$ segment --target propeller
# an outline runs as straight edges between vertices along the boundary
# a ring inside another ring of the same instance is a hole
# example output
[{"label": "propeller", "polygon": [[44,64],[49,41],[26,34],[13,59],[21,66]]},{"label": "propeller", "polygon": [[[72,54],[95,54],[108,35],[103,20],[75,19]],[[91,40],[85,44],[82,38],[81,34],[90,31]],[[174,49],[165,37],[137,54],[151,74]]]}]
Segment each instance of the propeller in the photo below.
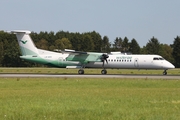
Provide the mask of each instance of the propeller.
[{"label": "propeller", "polygon": [[107,65],[108,63],[107,58],[108,58],[110,57],[106,54],[102,54],[101,58],[100,58],[103,63],[103,69],[104,67],[104,63],[106,60]]}]

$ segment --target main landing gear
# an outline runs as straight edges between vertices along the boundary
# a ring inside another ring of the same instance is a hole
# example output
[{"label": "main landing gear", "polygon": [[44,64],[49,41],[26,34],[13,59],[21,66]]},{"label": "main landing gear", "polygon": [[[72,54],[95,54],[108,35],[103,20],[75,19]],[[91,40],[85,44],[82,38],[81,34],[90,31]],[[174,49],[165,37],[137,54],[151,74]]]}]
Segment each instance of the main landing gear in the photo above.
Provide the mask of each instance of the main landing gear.
[{"label": "main landing gear", "polygon": [[[102,54],[100,58],[101,60],[101,62],[103,62],[102,68],[104,69],[101,71],[101,74],[107,74],[107,70],[106,70],[104,65],[106,61],[107,65],[108,63],[107,58],[108,58],[110,57],[106,54]],[[78,70],[78,74],[84,74],[84,72],[83,68],[85,68],[85,65],[82,65],[81,69]]]},{"label": "main landing gear", "polygon": [[[78,72],[78,74],[84,74],[84,70],[83,69],[79,69]],[[104,68],[101,72],[101,74],[107,74],[107,70],[105,69]]]},{"label": "main landing gear", "polygon": [[79,69],[81,70],[78,70],[78,74],[84,74],[84,70],[83,69]]},{"label": "main landing gear", "polygon": [[167,71],[165,69],[163,72],[163,75],[167,75]]},{"label": "main landing gear", "polygon": [[108,63],[107,58],[110,57],[106,54],[102,54],[101,58],[100,58],[103,63],[102,68],[103,66],[103,71],[102,69],[101,74],[107,74],[107,70],[106,70],[104,65],[106,60],[107,65]]},{"label": "main landing gear", "polygon": [[104,68],[101,72],[101,74],[107,74],[107,70],[105,69]]},{"label": "main landing gear", "polygon": [[81,65],[83,66],[78,70],[78,74],[84,74],[84,72],[83,68],[85,68],[85,65]]}]

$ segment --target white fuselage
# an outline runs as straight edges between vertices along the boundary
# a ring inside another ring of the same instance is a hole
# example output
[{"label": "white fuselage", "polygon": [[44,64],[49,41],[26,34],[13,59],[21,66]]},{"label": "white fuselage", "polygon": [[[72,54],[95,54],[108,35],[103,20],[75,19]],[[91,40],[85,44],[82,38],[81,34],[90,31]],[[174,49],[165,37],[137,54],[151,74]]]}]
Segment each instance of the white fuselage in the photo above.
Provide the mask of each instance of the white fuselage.
[{"label": "white fuselage", "polygon": [[[104,62],[105,68],[111,68],[128,69],[169,69],[174,68],[174,65],[173,65],[169,62],[161,57],[162,56],[156,55],[109,55],[109,58],[107,60],[108,63]],[[100,62],[93,62],[88,64],[85,66],[88,67],[102,68],[102,63]]]},{"label": "white fuselage", "polygon": [[[172,64],[158,55],[130,55],[118,54],[114,55],[108,54],[109,58],[107,58],[107,63],[105,60],[104,65],[105,68],[126,69],[169,69],[176,68]],[[39,48],[39,52],[42,53],[38,56],[41,58],[41,61],[37,61],[36,56],[35,59],[31,60],[33,62],[38,62],[43,64],[52,65],[57,67],[72,68],[81,68],[82,66],[86,68],[102,68],[103,62],[102,62],[99,60],[98,60],[94,62],[91,61],[86,64],[83,64],[78,61],[67,61],[66,58],[70,55],[68,54],[56,53],[47,51],[45,50],[40,50]],[[25,58],[27,57],[20,57],[27,60],[30,58],[28,56],[28,59]],[[30,57],[31,59],[33,58],[31,57]],[[72,67],[73,66],[75,67]]]}]

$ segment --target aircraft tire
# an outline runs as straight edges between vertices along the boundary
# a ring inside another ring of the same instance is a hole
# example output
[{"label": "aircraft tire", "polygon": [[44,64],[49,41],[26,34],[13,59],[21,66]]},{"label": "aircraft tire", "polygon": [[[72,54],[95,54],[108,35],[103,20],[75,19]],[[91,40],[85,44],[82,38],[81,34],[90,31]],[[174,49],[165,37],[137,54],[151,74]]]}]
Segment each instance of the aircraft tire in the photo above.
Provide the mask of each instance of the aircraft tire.
[{"label": "aircraft tire", "polygon": [[80,69],[78,72],[78,74],[84,74],[84,70]]},{"label": "aircraft tire", "polygon": [[107,70],[103,69],[101,72],[101,74],[107,74]]}]

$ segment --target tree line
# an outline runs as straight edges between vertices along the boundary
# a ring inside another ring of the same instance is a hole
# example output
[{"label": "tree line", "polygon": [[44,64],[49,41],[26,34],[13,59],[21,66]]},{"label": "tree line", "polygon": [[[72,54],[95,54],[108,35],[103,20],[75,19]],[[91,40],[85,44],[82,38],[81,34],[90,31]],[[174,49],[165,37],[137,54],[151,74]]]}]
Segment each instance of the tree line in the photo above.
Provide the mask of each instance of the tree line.
[{"label": "tree line", "polygon": [[[33,40],[37,48],[54,51],[54,50],[59,49],[63,50],[64,49],[73,49],[77,51],[89,51],[106,53],[113,51],[118,51],[127,53],[138,54],[156,54],[160,55],[175,65],[176,67],[180,67],[180,38],[178,35],[175,39],[174,37],[174,42],[170,45],[164,44],[159,42],[157,38],[153,37],[149,39],[146,45],[141,48],[138,43],[136,39],[129,40],[127,37],[122,38],[120,37],[116,37],[113,42],[114,43],[110,42],[108,36],[102,36],[97,32],[96,31],[81,33],[77,33],[79,32],[74,33],[66,31],[59,31],[56,33],[52,31],[50,32],[45,32],[41,31],[40,33],[33,32],[31,33],[31,37]],[[38,66],[43,66],[41,65],[27,62],[20,59],[19,56],[21,55],[19,46],[17,40],[16,36],[14,34],[10,34],[3,31],[0,31],[0,67],[22,67],[29,66],[27,67]]]}]

